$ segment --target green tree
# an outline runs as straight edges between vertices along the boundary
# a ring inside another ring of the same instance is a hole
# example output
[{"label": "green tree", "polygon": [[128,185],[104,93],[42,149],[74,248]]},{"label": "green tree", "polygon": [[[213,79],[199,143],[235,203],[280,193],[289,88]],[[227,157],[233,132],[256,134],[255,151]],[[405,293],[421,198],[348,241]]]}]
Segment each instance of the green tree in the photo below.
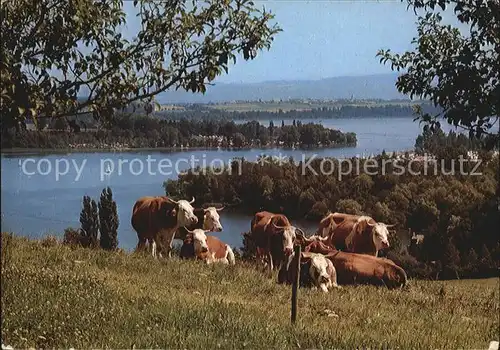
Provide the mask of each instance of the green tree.
[{"label": "green tree", "polygon": [[35,117],[42,115],[56,117],[81,114],[91,111],[97,119],[107,117],[133,102],[152,103],[154,96],[168,89],[180,89],[204,93],[208,84],[228,69],[230,61],[236,62],[236,57],[241,54],[245,60],[254,59],[259,51],[270,48],[274,36],[281,31],[277,24],[271,25],[274,16],[264,9],[260,10],[249,0],[234,0],[178,1],[134,0],[132,7],[140,22],[139,29],[129,40],[123,37],[121,28],[128,23],[122,0],[77,0],[71,1],[49,0],[2,1],[0,13],[1,20],[0,113],[3,127],[23,127],[26,116]]},{"label": "green tree", "polygon": [[117,232],[119,224],[116,202],[113,200],[112,193],[111,189],[108,187],[102,190],[98,206],[99,210],[100,234],[100,244],[101,248],[108,250],[115,250],[118,246]]},{"label": "green tree", "polygon": [[476,252],[473,248],[471,248],[468,253],[464,262],[464,264],[467,268],[468,273],[472,276],[474,276],[477,272],[479,265],[479,259]]},{"label": "green tree", "polygon": [[481,248],[479,262],[479,268],[480,272],[487,275],[489,271],[493,270],[496,267],[494,262],[489,251],[489,250],[485,244],[483,244]]},{"label": "green tree", "polygon": [[362,215],[362,207],[356,200],[350,199],[343,199],[338,201],[336,205],[336,209],[338,212],[356,215]]},{"label": "green tree", "polygon": [[240,148],[244,146],[246,141],[246,140],[245,136],[241,133],[238,132],[233,135],[233,146],[237,148]]},{"label": "green tree", "polygon": [[[500,1],[427,0],[407,0],[410,8],[426,10],[425,15],[418,17],[418,36],[411,42],[416,45],[416,51],[394,54],[387,50],[380,50],[377,55],[382,63],[390,62],[393,69],[406,71],[397,80],[396,86],[401,93],[408,94],[412,97],[428,98],[437,106],[442,107],[442,112],[435,115],[423,113],[421,109],[417,109],[417,118],[433,127],[439,126],[438,117],[442,116],[451,124],[461,126],[470,130],[470,136],[494,135],[491,131],[500,114],[500,105],[497,100],[500,93],[500,56]],[[452,5],[456,17],[459,22],[468,25],[468,35],[462,35],[458,28],[443,24],[441,15],[433,11],[439,5],[443,11]],[[486,145],[489,149],[494,146],[499,134],[489,138]]]},{"label": "green tree", "polygon": [[92,247],[98,247],[99,220],[98,207],[95,201],[88,196],[83,196],[83,207],[80,216],[81,229],[84,237],[85,237],[85,245]]},{"label": "green tree", "polygon": [[451,276],[454,274],[458,280],[458,273],[460,261],[460,255],[458,250],[451,240],[449,240],[445,247],[445,250],[443,254],[442,261],[441,260],[444,271]]}]

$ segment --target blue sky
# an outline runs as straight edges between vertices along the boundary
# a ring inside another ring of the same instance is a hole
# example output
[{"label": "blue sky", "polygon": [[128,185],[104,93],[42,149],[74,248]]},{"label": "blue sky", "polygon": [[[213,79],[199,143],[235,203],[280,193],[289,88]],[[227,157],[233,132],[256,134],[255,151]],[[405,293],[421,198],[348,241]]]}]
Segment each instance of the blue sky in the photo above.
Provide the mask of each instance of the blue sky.
[{"label": "blue sky", "polygon": [[[412,9],[407,10],[407,3],[399,0],[382,1],[372,0],[365,1],[329,0],[302,1],[298,0],[280,0],[268,1],[255,1],[255,6],[264,7],[275,14],[275,19],[283,30],[276,37],[270,50],[261,52],[255,60],[251,61],[238,60],[235,66],[231,67],[228,74],[217,78],[216,82],[241,82],[248,83],[275,80],[293,80],[318,79],[337,76],[391,73],[390,67],[382,65],[375,56],[378,50],[390,48],[393,52],[402,52],[412,49],[411,40],[416,34],[416,17]],[[447,10],[444,16],[446,22],[454,24],[452,12]],[[134,24],[129,22],[127,32],[133,30]],[[129,3],[126,8],[133,4]]]}]

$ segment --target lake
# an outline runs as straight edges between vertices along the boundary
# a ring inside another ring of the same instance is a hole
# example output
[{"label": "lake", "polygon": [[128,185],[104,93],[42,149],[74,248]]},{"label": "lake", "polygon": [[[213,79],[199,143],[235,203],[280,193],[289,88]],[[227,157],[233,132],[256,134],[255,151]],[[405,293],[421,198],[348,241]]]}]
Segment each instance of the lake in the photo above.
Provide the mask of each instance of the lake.
[{"label": "lake", "polygon": [[[356,147],[312,150],[285,150],[275,149],[265,150],[253,149],[237,151],[225,150],[207,150],[164,152],[153,151],[141,152],[58,153],[54,154],[33,153],[29,154],[1,154],[2,194],[2,232],[11,232],[37,238],[50,234],[62,236],[64,229],[70,226],[76,228],[80,227],[79,216],[82,206],[82,197],[87,194],[97,201],[103,188],[110,186],[117,204],[120,223],[118,235],[119,246],[126,250],[134,249],[137,242],[137,236],[130,223],[132,207],[139,197],[147,195],[164,195],[163,182],[168,179],[176,179],[178,173],[195,166],[228,164],[231,158],[242,157],[253,162],[260,154],[290,156],[298,161],[310,156],[339,158],[377,154],[385,151],[396,151],[412,149],[421,128],[411,117],[391,118],[358,118],[328,119],[320,122],[327,127],[357,134],[358,143]],[[214,234],[232,246],[241,247],[241,233],[249,230],[252,214],[221,212],[221,220],[225,231]],[[295,222],[309,233],[316,229],[317,223]],[[447,132],[453,127],[446,125],[442,128]],[[274,120],[275,125],[280,125],[281,120]],[[284,124],[290,124],[292,120],[286,120]],[[261,121],[265,126],[270,121]]]}]

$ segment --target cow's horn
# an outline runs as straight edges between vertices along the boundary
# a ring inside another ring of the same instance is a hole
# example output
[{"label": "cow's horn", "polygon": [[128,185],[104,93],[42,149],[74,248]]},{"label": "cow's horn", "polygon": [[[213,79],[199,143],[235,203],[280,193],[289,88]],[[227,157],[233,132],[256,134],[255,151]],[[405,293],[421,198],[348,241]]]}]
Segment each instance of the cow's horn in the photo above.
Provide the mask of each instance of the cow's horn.
[{"label": "cow's horn", "polygon": [[187,233],[192,234],[194,233],[194,231],[190,231],[187,227],[184,226],[184,230],[185,229]]},{"label": "cow's horn", "polygon": [[305,233],[301,228],[297,227],[296,230],[305,237],[307,235]]},{"label": "cow's horn", "polygon": [[366,220],[366,222],[369,226],[373,226],[372,227],[376,225],[376,223],[372,223],[374,224],[370,223],[370,221]]},{"label": "cow's horn", "polygon": [[389,228],[391,228],[395,226],[396,226],[396,224],[392,224],[388,225],[386,223],[386,227]]},{"label": "cow's horn", "polygon": [[284,226],[277,226],[273,221],[273,226],[278,229],[283,229],[286,227]]},{"label": "cow's horn", "polygon": [[216,211],[221,211],[226,207],[224,206],[223,206],[219,208],[216,208]]},{"label": "cow's horn", "polygon": [[167,197],[167,200],[171,202],[171,203],[178,204],[178,202],[169,197]]},{"label": "cow's horn", "polygon": [[296,234],[297,238],[302,239],[306,241],[307,241],[307,237],[306,239],[304,232],[299,229],[297,229],[298,232]]},{"label": "cow's horn", "polygon": [[193,195],[191,202],[190,200],[189,204],[193,204],[195,202],[195,198]]}]

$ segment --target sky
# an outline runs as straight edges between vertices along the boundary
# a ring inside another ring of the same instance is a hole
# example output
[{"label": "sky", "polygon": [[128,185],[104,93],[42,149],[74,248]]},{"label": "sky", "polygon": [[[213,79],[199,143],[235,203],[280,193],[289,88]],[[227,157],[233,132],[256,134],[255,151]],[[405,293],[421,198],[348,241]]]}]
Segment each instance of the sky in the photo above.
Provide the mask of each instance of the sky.
[{"label": "sky", "polygon": [[[277,34],[270,50],[261,51],[254,61],[245,61],[240,57],[235,65],[230,67],[229,73],[217,78],[215,82],[224,83],[250,83],[274,80],[311,80],[340,76],[365,75],[391,73],[390,66],[381,64],[376,56],[378,49],[390,49],[394,52],[402,53],[412,49],[411,39],[416,36],[416,16],[412,9],[407,10],[407,3],[399,0],[357,0],[353,1],[343,0],[317,0],[311,1],[295,0],[253,1],[257,7],[264,7],[275,15],[275,20],[284,31]],[[452,12],[447,10],[444,16],[445,22],[454,23]],[[130,22],[125,31],[129,34],[136,29],[134,23]],[[132,12],[132,3],[127,3],[125,8],[128,14]]]}]

